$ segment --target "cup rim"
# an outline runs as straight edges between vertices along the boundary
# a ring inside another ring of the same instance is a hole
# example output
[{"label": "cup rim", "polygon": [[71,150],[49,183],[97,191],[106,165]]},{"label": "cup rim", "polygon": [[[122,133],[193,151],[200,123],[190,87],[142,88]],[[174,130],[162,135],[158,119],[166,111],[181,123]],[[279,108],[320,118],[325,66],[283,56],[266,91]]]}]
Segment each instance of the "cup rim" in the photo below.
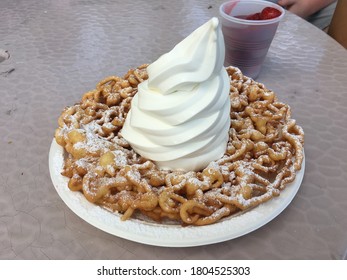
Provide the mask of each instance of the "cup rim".
[{"label": "cup rim", "polygon": [[[275,3],[266,1],[252,0],[229,0],[220,5],[219,12],[220,15],[226,19],[229,20],[243,24],[261,25],[265,25],[278,22],[284,17],[285,13],[285,9],[279,5]],[[262,20],[251,20],[243,19],[228,15],[223,10],[224,6],[230,3],[239,3],[237,2],[248,3],[252,3],[263,4],[264,8],[267,7],[272,7],[277,9],[281,11],[281,15],[277,17],[272,19]]]}]

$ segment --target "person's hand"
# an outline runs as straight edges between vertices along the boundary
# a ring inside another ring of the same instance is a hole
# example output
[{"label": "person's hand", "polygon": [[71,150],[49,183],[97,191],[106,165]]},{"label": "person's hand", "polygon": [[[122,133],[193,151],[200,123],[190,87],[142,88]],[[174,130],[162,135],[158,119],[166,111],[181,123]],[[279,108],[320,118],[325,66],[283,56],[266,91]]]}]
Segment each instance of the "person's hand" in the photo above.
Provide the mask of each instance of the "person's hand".
[{"label": "person's hand", "polygon": [[278,0],[278,4],[284,7],[289,11],[303,18],[307,18],[309,16],[313,14],[330,4],[336,0]]}]

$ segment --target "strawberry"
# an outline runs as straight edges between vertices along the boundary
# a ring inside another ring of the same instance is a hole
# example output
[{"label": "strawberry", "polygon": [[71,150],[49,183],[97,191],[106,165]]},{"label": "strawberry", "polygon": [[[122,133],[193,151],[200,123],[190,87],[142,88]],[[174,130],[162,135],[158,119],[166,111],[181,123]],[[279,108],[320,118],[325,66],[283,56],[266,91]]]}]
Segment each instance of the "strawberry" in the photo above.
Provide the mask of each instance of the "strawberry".
[{"label": "strawberry", "polygon": [[261,19],[260,14],[261,13],[257,13],[249,15],[246,17],[246,20],[260,20]]},{"label": "strawberry", "polygon": [[275,18],[281,15],[281,12],[278,10],[274,8],[270,7],[267,7],[263,9],[260,14],[260,19],[262,20],[266,20]]}]

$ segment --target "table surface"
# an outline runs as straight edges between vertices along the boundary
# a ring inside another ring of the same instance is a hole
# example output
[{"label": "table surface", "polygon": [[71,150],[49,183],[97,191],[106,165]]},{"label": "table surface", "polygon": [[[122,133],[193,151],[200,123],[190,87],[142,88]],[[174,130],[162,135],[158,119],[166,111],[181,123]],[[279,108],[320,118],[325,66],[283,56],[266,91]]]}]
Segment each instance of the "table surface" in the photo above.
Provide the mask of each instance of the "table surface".
[{"label": "table surface", "polygon": [[72,0],[48,1],[1,0],[0,5],[0,49],[8,50],[11,58],[0,63],[0,130],[1,134],[0,149],[0,259],[346,259],[347,237],[347,76],[347,51],[324,33],[293,14],[287,13],[279,28],[268,54],[258,80],[277,93],[279,99],[292,106],[292,115],[305,130],[306,169],[303,183],[292,203],[274,220],[252,233],[223,243],[187,248],[167,248],[140,244],[111,235],[93,227],[77,216],[65,205],[55,190],[50,178],[48,164],[48,153],[57,123],[57,119],[64,107],[78,102],[84,92],[93,89],[98,81],[109,75],[124,75],[129,68],[152,62],[213,16],[218,16],[218,8],[222,1],[183,0],[177,1],[110,1]]}]

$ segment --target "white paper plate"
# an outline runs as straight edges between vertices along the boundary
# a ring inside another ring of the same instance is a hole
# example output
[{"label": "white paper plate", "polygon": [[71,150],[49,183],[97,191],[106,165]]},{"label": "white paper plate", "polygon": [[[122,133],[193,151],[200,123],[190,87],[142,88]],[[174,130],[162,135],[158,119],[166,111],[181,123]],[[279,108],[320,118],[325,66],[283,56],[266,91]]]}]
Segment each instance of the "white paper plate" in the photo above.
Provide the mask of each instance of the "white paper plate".
[{"label": "white paper plate", "polygon": [[304,175],[305,161],[303,163],[302,168],[297,174],[295,181],[290,184],[281,192],[280,196],[273,199],[247,212],[211,225],[198,227],[194,226],[181,227],[180,225],[165,225],[156,223],[146,222],[134,219],[123,221],[119,219],[119,215],[109,212],[100,207],[88,202],[80,192],[74,192],[70,191],[67,185],[68,179],[60,174],[63,166],[64,149],[53,139],[50,150],[49,157],[49,165],[51,178],[56,189],[61,198],[72,211],[85,221],[98,228],[113,235],[137,242],[152,245],[170,247],[189,247],[216,243],[236,238],[251,232],[261,227],[273,219],[283,211],[290,203],[296,194],[301,184]]}]

